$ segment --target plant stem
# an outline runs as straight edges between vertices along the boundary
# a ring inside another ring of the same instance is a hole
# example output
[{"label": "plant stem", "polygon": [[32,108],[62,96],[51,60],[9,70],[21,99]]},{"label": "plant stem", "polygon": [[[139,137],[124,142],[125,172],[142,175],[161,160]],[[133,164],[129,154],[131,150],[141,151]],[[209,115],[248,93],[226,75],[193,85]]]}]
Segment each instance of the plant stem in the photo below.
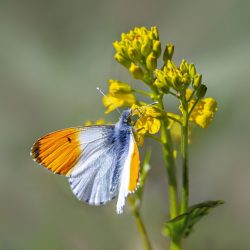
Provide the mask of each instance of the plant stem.
[{"label": "plant stem", "polygon": [[[165,118],[162,120],[161,133],[161,138],[163,146],[163,150],[164,158],[166,162],[166,168],[168,175],[168,188],[170,204],[170,219],[171,219],[175,218],[178,214],[178,202],[177,183],[176,170],[174,157],[173,154],[173,147],[170,132],[168,128],[168,120],[169,119]],[[163,111],[164,107],[163,102],[161,97],[158,101],[160,106]]]},{"label": "plant stem", "polygon": [[144,247],[145,250],[152,250],[151,244],[144,224],[139,210],[136,206],[135,202],[136,202],[134,198],[130,196],[128,198],[134,217],[137,225],[138,230],[143,241]]},{"label": "plant stem", "polygon": [[182,241],[178,241],[172,240],[171,239],[170,244],[169,250],[181,250],[182,249],[181,242]]},{"label": "plant stem", "polygon": [[[172,219],[179,215],[178,198],[178,194],[177,181],[175,161],[173,153],[173,146],[172,139],[169,128],[168,129],[169,123],[169,121],[167,116],[166,116],[162,119],[161,124],[161,138],[163,146],[163,149],[164,159],[166,163],[166,167],[168,179],[168,189],[169,197],[170,215],[170,219]],[[152,101],[158,101],[158,104],[162,111],[165,112],[163,101],[163,96],[159,94],[158,90],[152,85],[150,87],[154,97]],[[170,240],[170,245],[169,249],[172,250],[181,250],[181,240],[177,241],[172,238]]]},{"label": "plant stem", "polygon": [[146,96],[151,97],[151,94],[145,91],[138,89],[133,89],[134,92],[141,94]]},{"label": "plant stem", "polygon": [[184,112],[183,113],[183,121],[181,137],[181,145],[182,165],[182,190],[181,209],[181,213],[185,213],[187,211],[189,203],[189,178],[188,159],[188,121],[189,117],[188,110],[188,103],[185,101],[182,103]]}]

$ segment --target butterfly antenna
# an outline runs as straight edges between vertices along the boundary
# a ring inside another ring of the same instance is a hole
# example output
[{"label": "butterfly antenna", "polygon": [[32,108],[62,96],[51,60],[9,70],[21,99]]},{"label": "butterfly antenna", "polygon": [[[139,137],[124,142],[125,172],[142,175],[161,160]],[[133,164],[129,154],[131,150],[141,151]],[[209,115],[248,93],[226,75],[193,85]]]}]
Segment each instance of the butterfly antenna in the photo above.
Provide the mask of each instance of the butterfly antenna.
[{"label": "butterfly antenna", "polygon": [[[114,103],[110,101],[110,102],[115,108],[117,112],[121,115],[121,112]],[[109,97],[105,94],[104,93],[99,87],[95,88],[104,96],[108,98]]]}]

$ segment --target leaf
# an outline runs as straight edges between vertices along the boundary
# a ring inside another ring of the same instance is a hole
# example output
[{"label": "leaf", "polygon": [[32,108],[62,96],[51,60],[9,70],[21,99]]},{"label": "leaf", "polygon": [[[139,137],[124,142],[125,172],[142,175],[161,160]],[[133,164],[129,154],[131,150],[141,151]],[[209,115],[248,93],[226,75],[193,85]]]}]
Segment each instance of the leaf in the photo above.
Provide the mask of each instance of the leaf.
[{"label": "leaf", "polygon": [[209,213],[211,209],[223,204],[224,202],[219,200],[217,201],[208,201],[194,205],[190,207],[189,207],[187,212],[178,216],[173,219],[172,219],[166,223],[165,224],[163,228],[163,233],[165,236],[169,236],[175,239],[178,239],[189,236],[189,235],[193,230],[193,226],[203,217]]}]

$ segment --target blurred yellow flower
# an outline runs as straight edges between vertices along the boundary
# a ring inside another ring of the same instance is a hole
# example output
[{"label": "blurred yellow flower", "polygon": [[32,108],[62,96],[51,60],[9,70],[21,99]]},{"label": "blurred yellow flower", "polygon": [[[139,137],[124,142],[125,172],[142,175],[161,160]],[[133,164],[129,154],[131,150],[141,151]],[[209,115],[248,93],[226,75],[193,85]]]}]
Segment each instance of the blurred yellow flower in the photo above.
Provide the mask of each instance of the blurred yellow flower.
[{"label": "blurred yellow flower", "polygon": [[119,94],[130,93],[132,92],[132,88],[129,84],[122,82],[118,80],[114,80],[112,79],[108,81],[109,85],[109,93],[113,95]]},{"label": "blurred yellow flower", "polygon": [[111,94],[107,94],[107,95],[103,97],[103,104],[107,109],[105,113],[107,113],[106,114],[111,112],[117,108],[121,107],[122,106],[129,107],[133,105],[136,101],[136,99],[134,95],[132,94],[117,94],[113,95]]},{"label": "blurred yellow flower", "polygon": [[105,113],[109,113],[118,108],[122,106],[129,107],[133,105],[136,101],[136,98],[134,94],[132,94],[132,87],[126,83],[118,81],[119,80],[109,80],[109,93],[105,96],[103,98],[103,103],[104,105],[107,109]]},{"label": "blurred yellow flower", "polygon": [[89,120],[84,123],[84,126],[98,125],[111,124],[104,121],[106,120],[102,119],[100,119],[95,122]]}]

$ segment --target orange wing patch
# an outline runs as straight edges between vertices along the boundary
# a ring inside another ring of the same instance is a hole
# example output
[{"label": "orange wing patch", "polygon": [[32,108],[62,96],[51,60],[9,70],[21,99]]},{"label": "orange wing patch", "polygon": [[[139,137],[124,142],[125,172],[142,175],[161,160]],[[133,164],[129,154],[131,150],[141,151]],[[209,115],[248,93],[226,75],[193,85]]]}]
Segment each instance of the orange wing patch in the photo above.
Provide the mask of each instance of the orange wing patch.
[{"label": "orange wing patch", "polygon": [[65,175],[69,175],[72,169],[77,162],[81,153],[81,150],[79,138],[79,134],[81,130],[78,128],[70,128],[51,133],[39,139],[33,146],[31,152],[33,158],[39,163],[44,166],[48,169],[55,173]]},{"label": "orange wing patch", "polygon": [[134,152],[132,153],[130,165],[130,175],[129,190],[130,192],[135,190],[136,189],[139,178],[140,161],[138,148],[136,143],[134,143]]}]

